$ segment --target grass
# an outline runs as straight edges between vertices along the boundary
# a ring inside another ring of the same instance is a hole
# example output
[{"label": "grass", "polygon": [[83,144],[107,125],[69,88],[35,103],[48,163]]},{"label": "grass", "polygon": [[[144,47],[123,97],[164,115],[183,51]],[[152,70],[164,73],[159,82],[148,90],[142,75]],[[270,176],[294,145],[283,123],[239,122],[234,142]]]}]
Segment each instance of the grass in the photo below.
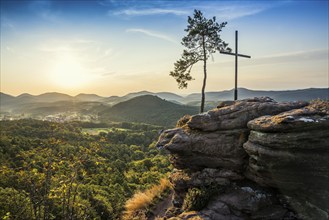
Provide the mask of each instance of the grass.
[{"label": "grass", "polygon": [[148,189],[143,192],[138,192],[130,199],[126,202],[125,207],[126,211],[125,211],[122,219],[125,220],[131,220],[136,219],[140,220],[147,219],[146,214],[148,210],[148,208],[154,204],[171,186],[171,185],[168,179],[164,178],[162,178],[159,183],[160,184],[155,185]]}]

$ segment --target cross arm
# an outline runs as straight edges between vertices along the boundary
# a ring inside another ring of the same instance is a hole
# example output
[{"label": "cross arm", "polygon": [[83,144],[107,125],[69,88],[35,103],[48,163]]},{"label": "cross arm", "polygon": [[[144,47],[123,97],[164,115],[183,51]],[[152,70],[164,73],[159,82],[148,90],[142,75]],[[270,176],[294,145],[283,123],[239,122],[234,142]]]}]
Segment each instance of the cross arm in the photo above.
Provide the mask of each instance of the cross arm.
[{"label": "cross arm", "polygon": [[236,56],[236,55],[240,57],[250,58],[252,57],[248,55],[238,54],[232,53],[230,52],[220,51],[221,54],[224,54]]}]

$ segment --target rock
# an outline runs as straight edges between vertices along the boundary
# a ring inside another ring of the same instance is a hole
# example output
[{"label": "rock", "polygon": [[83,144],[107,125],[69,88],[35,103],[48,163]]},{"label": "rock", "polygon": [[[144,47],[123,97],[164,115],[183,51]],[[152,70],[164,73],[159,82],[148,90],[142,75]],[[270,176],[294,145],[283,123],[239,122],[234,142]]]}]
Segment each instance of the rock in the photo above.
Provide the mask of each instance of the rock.
[{"label": "rock", "polygon": [[223,186],[227,185],[231,182],[229,181],[234,181],[243,180],[244,178],[243,176],[238,173],[233,171],[234,170],[222,169],[218,169],[206,168],[201,171],[193,172],[191,175],[190,181],[190,185],[194,186],[195,187],[205,186],[214,185],[219,185]]},{"label": "rock", "polygon": [[203,131],[207,131],[228,130],[246,128],[249,121],[264,115],[273,115],[293,109],[304,107],[309,103],[305,102],[295,102],[279,103],[267,97],[258,98],[248,99],[243,100],[234,102],[234,104],[219,108],[211,110],[205,113],[192,116],[190,118],[186,123],[190,129],[195,129]]},{"label": "rock", "polygon": [[187,168],[193,170],[200,170],[204,168],[227,168],[233,170],[243,170],[247,155],[242,147],[243,143],[246,142],[249,132],[247,129],[238,129],[230,131],[219,131],[208,133],[202,133],[180,128],[173,129],[164,131],[160,136],[157,145],[158,148],[163,148],[167,150],[172,154],[171,161],[176,168],[183,169]]},{"label": "rock", "polygon": [[[223,102],[217,108],[205,113],[192,116],[186,116],[179,120],[176,128],[164,131],[160,136],[157,144],[157,148],[163,148],[170,152],[172,165],[177,169],[169,176],[174,188],[173,212],[168,212],[167,219],[278,219],[290,220],[301,219],[328,219],[329,186],[329,165],[328,161],[329,143],[329,106],[328,102],[317,101],[311,104],[304,102],[278,103],[269,98],[263,97],[232,102]],[[202,201],[202,205],[199,211],[183,212],[183,205],[194,201],[198,202]]]},{"label": "rock", "polygon": [[264,116],[248,122],[248,126],[251,130],[248,141],[243,146],[250,157],[247,169],[245,173],[246,177],[260,184],[277,188],[285,195],[289,198],[289,204],[299,213],[299,217],[303,219],[328,219],[329,207],[329,165],[328,161],[329,155],[329,102],[317,102],[303,108],[289,111],[273,116]]},{"label": "rock", "polygon": [[280,114],[273,116],[263,116],[249,122],[248,127],[253,130],[265,132],[283,132],[287,131],[291,132],[296,131],[304,131],[308,132],[314,130],[328,129],[329,123],[329,102],[323,101],[318,101],[305,107],[284,112]]},{"label": "rock", "polygon": [[193,116],[184,116],[177,124],[178,128],[167,130],[160,135],[157,145],[158,148],[164,148],[172,154],[171,161],[176,168],[183,169],[187,168],[193,170],[200,170],[204,168],[225,168],[238,171],[244,169],[247,160],[247,156],[241,145],[247,141],[249,133],[247,126],[247,122],[253,119],[264,115],[275,114],[285,111],[306,106],[307,102],[285,103],[278,103],[267,97],[248,99],[234,102],[234,104],[217,109],[212,110],[206,113]]},{"label": "rock", "polygon": [[182,207],[185,196],[190,186],[189,181],[190,183],[191,178],[187,173],[181,170],[174,170],[174,172],[172,172],[169,178],[170,182],[172,183],[174,192],[173,199],[173,203],[174,207],[178,208]]},{"label": "rock", "polygon": [[278,205],[273,205],[269,207],[265,207],[265,208],[258,211],[252,216],[252,219],[259,220],[265,219],[270,220],[279,219],[283,219],[286,214],[287,214],[288,210],[283,208],[282,206]]},{"label": "rock", "polygon": [[171,174],[169,178],[173,186],[174,192],[174,199],[173,203],[175,207],[181,207],[183,203],[184,198],[189,188],[193,188],[195,187],[199,188],[212,186],[216,186],[220,187],[229,185],[231,181],[241,180],[245,178],[234,171],[222,169],[222,170],[207,168],[200,171],[189,173],[187,173],[181,170],[175,170]]},{"label": "rock", "polygon": [[275,192],[246,182],[241,186],[233,185],[227,186],[225,191],[212,199],[205,208],[200,211],[184,212],[175,218],[169,218],[172,219],[192,219],[196,218],[205,220],[230,219],[242,220],[243,219],[277,219],[275,220],[283,219],[287,216],[288,210],[281,205],[279,199],[276,197]]},{"label": "rock", "polygon": [[235,104],[235,101],[222,101],[222,103],[221,101],[217,107],[218,108],[220,108],[228,106]]}]

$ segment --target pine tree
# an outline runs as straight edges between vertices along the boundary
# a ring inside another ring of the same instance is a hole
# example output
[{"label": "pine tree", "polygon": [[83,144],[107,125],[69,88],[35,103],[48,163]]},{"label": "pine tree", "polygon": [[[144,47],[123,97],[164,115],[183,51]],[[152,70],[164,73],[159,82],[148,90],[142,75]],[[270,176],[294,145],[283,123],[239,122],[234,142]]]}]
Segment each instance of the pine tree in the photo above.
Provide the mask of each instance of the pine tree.
[{"label": "pine tree", "polygon": [[205,95],[205,91],[207,75],[207,61],[211,54],[215,53],[217,51],[231,51],[231,49],[227,47],[229,45],[223,41],[220,37],[220,33],[222,30],[222,28],[226,26],[227,22],[220,23],[219,25],[216,21],[216,17],[211,18],[213,19],[208,19],[204,17],[201,11],[195,9],[193,18],[188,15],[188,27],[184,30],[188,33],[182,40],[182,45],[186,47],[184,50],[181,58],[175,62],[174,67],[174,71],[170,71],[170,76],[174,77],[176,80],[180,89],[187,88],[188,82],[193,79],[190,73],[192,68],[194,64],[200,61],[203,61],[204,79],[203,77],[202,93],[200,113],[204,111]]}]

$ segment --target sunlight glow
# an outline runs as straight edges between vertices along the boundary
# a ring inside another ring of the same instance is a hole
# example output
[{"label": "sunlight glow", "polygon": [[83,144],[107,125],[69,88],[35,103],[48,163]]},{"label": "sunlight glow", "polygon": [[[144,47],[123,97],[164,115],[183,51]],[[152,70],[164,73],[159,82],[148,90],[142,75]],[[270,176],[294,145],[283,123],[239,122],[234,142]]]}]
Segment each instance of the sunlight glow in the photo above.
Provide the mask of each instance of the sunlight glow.
[{"label": "sunlight glow", "polygon": [[91,75],[89,75],[87,70],[76,57],[69,53],[65,53],[58,57],[55,63],[50,72],[50,75],[51,79],[56,85],[67,88],[75,88],[80,87],[87,83],[88,81],[92,79]]}]

